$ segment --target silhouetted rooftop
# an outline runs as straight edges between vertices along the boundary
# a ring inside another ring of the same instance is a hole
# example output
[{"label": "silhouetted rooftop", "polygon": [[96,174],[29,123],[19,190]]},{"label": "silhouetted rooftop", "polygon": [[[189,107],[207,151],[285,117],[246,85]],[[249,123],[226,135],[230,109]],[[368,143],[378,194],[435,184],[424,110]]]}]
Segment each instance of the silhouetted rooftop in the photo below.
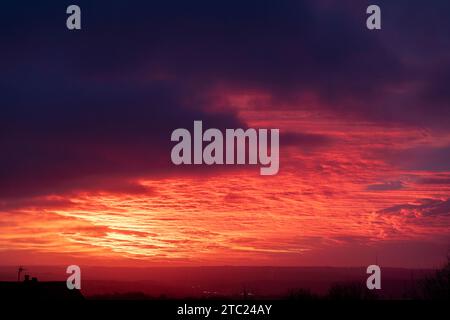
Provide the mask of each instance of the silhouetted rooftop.
[{"label": "silhouetted rooftop", "polygon": [[80,291],[81,290],[69,290],[67,287],[66,282],[62,281],[57,281],[39,282],[35,277],[30,281],[27,277],[26,280],[21,282],[17,281],[0,282],[0,300],[74,300],[83,300],[84,298]]}]

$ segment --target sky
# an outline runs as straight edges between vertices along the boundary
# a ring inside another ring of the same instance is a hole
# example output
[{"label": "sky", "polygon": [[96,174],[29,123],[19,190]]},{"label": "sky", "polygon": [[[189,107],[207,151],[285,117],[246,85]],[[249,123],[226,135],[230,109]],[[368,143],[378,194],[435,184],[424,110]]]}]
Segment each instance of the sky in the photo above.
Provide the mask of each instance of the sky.
[{"label": "sky", "polygon": [[[67,31],[65,10],[74,1],[16,1],[3,4],[0,14],[0,265],[73,264],[108,266],[261,265],[286,266],[357,266],[373,264],[418,268],[439,266],[450,249],[450,21],[449,1],[308,1],[204,0],[186,1],[76,1],[82,11],[82,30]],[[171,132],[179,127],[193,130],[193,120],[202,120],[204,128],[280,128],[280,172],[274,176],[259,176],[259,166],[174,166],[170,160]],[[379,4],[382,14],[382,30],[371,31],[366,28],[367,5]]]}]

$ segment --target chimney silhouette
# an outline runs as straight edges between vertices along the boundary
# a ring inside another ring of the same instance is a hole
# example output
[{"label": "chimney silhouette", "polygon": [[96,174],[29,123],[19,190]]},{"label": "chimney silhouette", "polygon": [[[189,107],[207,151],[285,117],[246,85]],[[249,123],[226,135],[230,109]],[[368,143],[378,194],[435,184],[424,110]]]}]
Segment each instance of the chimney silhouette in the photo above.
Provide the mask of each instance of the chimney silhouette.
[{"label": "chimney silhouette", "polygon": [[19,266],[18,271],[18,277],[17,281],[20,282],[21,273],[26,270],[23,266]]}]

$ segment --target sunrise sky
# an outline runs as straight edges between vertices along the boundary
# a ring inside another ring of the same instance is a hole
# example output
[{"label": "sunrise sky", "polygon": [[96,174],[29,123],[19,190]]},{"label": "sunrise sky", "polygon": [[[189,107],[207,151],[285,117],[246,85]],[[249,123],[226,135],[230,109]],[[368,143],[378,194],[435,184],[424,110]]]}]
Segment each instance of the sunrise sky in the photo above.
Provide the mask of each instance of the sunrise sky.
[{"label": "sunrise sky", "polygon": [[[108,266],[243,265],[305,265],[356,266],[374,264],[419,268],[438,266],[450,250],[450,40],[450,1],[375,1],[382,9],[382,31],[368,31],[365,25],[367,1],[265,1],[242,0],[166,1],[75,1],[82,9],[82,31],[68,31],[65,26],[67,1],[13,1],[3,4],[0,14],[0,265],[81,264]],[[178,127],[192,129],[194,120],[202,120],[204,128],[280,128],[280,170],[277,176],[259,176],[259,166],[174,166],[170,160],[171,132]]]}]

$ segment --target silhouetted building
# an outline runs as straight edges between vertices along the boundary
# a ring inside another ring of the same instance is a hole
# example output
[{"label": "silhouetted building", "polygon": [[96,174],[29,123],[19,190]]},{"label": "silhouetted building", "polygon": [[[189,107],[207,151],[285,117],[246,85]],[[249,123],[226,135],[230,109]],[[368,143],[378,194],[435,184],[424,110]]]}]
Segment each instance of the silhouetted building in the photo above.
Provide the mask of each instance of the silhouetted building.
[{"label": "silhouetted building", "polygon": [[19,281],[15,282],[11,281],[4,282],[0,282],[0,301],[10,300],[19,301],[24,300],[28,301],[51,300],[85,300],[79,289],[69,290],[67,287],[66,282],[62,281],[54,281],[40,282],[34,277],[30,279],[29,275],[25,275],[23,283]]}]

